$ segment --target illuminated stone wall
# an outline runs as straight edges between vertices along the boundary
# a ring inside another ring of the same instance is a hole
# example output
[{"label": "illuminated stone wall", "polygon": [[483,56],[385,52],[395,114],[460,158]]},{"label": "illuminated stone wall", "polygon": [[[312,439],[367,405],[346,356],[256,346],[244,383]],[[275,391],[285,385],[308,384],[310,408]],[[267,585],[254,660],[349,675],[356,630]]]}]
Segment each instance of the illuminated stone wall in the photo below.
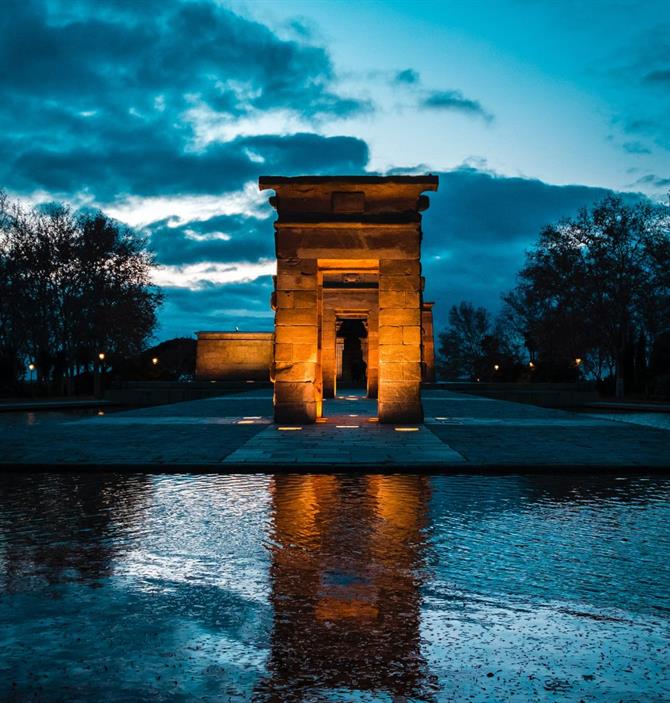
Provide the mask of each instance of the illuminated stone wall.
[{"label": "illuminated stone wall", "polygon": [[228,332],[198,332],[197,336],[196,359],[196,380],[264,381],[270,380],[270,368],[272,363],[274,342],[272,333]]},{"label": "illuminated stone wall", "polygon": [[420,395],[422,372],[422,283],[420,257],[421,231],[421,211],[428,207],[428,198],[421,193],[437,189],[437,176],[397,177],[268,177],[260,179],[260,189],[273,189],[277,195],[270,200],[278,213],[275,228],[277,271],[274,300],[275,314],[275,345],[273,371],[275,420],[279,422],[313,422],[321,416],[324,391],[324,367],[327,392],[333,367],[334,340],[329,337],[336,306],[329,305],[324,280],[333,272],[374,276],[378,303],[367,308],[368,324],[373,321],[377,338],[369,341],[369,359],[375,346],[378,351],[378,360],[368,366],[376,367],[379,422],[419,422],[423,417]]},{"label": "illuminated stone wall", "polygon": [[431,383],[435,382],[435,351],[434,344],[433,309],[434,302],[423,302],[421,314],[422,332],[422,360],[423,358],[422,380],[427,383]]}]

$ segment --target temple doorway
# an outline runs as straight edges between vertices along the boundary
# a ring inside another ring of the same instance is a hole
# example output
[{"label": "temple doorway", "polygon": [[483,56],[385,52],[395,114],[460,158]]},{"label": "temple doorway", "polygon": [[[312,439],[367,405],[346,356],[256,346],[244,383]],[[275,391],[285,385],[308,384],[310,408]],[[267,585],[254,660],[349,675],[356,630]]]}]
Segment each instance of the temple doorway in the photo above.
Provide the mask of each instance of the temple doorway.
[{"label": "temple doorway", "polygon": [[336,323],[336,348],[337,370],[336,382],[338,390],[353,389],[367,393],[368,343],[367,321],[363,319],[338,319]]}]

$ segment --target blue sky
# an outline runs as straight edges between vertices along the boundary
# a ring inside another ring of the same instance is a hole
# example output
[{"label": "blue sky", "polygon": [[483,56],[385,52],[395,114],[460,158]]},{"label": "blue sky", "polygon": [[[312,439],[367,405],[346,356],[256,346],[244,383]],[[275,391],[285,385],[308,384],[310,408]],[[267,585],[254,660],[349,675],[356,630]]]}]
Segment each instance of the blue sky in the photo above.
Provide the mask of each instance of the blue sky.
[{"label": "blue sky", "polygon": [[167,292],[158,339],[205,329],[271,329],[269,299],[273,266],[272,211],[255,184],[259,175],[439,172],[442,181],[424,220],[424,262],[428,298],[434,300],[438,327],[444,323],[449,306],[465,298],[496,310],[541,226],[617,190],[661,200],[670,189],[670,4],[666,0],[630,1],[516,0],[415,2],[359,0],[233,0],[229,2],[160,0],[4,0],[0,22],[0,187],[30,203],[61,198],[76,207],[95,206],[145,232],[157,256],[156,280]]}]

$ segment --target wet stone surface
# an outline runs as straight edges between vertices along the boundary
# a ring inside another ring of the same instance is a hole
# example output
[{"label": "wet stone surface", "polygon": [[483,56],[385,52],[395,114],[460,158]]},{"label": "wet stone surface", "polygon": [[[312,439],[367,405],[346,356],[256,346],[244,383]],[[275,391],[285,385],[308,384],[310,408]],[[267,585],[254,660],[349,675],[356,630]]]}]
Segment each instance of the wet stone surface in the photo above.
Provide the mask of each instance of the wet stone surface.
[{"label": "wet stone surface", "polygon": [[269,391],[254,391],[204,400],[112,413],[66,422],[4,420],[0,412],[0,463],[20,467],[91,465],[98,467],[163,467],[225,471],[260,469],[302,469],[331,467],[367,470],[374,468],[402,468],[460,470],[465,468],[510,467],[520,469],[594,467],[605,469],[623,467],[636,471],[644,467],[670,469],[669,428],[645,426],[584,413],[573,413],[437,390],[423,392],[425,423],[406,425],[384,425],[376,422],[377,402],[343,392],[336,399],[324,401],[324,421],[313,425],[291,425],[284,431],[272,423],[272,397]]},{"label": "wet stone surface", "polygon": [[91,473],[8,475],[0,477],[0,698],[4,701],[370,701],[656,701],[669,700],[670,479],[658,477],[441,476],[399,475],[159,475]]}]

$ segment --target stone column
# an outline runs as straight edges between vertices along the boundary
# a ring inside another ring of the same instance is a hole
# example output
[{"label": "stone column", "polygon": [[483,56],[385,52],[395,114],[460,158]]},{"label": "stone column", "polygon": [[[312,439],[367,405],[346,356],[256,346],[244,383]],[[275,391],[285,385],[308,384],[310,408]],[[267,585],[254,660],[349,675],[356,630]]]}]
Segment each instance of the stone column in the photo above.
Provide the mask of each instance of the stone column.
[{"label": "stone column", "polygon": [[279,258],[276,285],[275,339],[273,372],[275,421],[279,423],[312,423],[319,415],[321,398],[318,375],[318,342],[317,259]]},{"label": "stone column", "polygon": [[368,398],[377,398],[378,394],[379,353],[379,318],[377,305],[373,305],[369,311],[368,316],[368,351],[367,366],[368,382]]},{"label": "stone column", "polygon": [[384,423],[407,422],[422,422],[423,416],[420,395],[421,371],[421,288],[420,264],[418,260],[382,260],[379,269],[379,379],[378,400],[379,420]]},{"label": "stone column", "polygon": [[427,383],[435,383],[435,358],[434,339],[433,316],[432,310],[434,302],[423,302],[421,315],[422,323],[422,337],[423,381]]},{"label": "stone column", "polygon": [[323,398],[333,398],[335,394],[336,376],[337,372],[336,345],[336,317],[334,309],[324,306],[321,335],[322,345]]}]

